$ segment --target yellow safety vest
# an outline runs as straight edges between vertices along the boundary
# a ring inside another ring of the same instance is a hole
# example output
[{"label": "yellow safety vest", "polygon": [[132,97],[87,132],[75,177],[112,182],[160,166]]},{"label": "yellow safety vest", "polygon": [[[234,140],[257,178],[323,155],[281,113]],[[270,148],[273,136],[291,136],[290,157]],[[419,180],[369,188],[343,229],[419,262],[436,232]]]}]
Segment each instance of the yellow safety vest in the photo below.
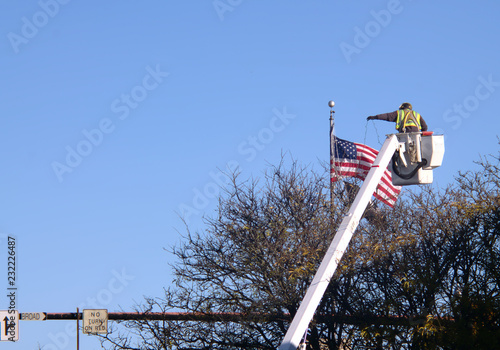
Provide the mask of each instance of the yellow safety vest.
[{"label": "yellow safety vest", "polygon": [[414,126],[418,127],[419,131],[421,129],[421,125],[420,121],[421,117],[420,114],[412,110],[408,109],[401,110],[401,108],[398,112],[396,123],[396,129],[401,131],[402,130],[407,127]]}]

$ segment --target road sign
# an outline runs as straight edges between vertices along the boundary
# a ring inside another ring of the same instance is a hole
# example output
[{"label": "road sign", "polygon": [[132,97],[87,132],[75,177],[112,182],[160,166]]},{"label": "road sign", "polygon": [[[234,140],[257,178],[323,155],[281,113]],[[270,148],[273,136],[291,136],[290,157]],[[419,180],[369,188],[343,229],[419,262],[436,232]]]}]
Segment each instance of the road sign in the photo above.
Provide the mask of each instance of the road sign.
[{"label": "road sign", "polygon": [[83,333],[90,334],[107,334],[108,313],[106,309],[87,309],[83,311]]},{"label": "road sign", "polygon": [[21,313],[20,314],[20,320],[25,321],[42,321],[46,320],[46,318],[47,314],[44,312],[23,312]]},{"label": "road sign", "polygon": [[14,310],[8,310],[6,311],[0,311],[0,325],[1,323],[0,332],[0,341],[17,341],[19,338],[19,315],[18,311]]}]

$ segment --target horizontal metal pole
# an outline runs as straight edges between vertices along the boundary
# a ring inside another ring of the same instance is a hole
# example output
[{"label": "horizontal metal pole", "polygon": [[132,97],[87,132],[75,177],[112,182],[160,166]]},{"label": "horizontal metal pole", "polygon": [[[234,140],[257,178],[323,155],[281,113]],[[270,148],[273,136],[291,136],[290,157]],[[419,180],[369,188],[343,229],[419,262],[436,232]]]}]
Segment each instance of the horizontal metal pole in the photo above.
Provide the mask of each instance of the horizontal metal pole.
[{"label": "horizontal metal pole", "polygon": [[[274,314],[255,313],[251,314],[239,313],[201,313],[179,312],[149,312],[145,313],[133,312],[108,312],[108,319],[117,321],[134,320],[169,321],[194,321],[217,322],[237,322],[246,321],[263,323],[280,321],[285,322],[290,322],[291,318],[289,314],[278,315]],[[315,318],[318,323],[335,322],[351,325],[358,325],[375,324],[401,326],[411,326],[425,322],[425,316],[384,316],[362,315],[335,315],[317,314]],[[74,313],[46,313],[46,320],[76,320],[78,314],[81,321],[83,318],[83,313]],[[440,318],[440,320],[453,322],[452,318]]]},{"label": "horizontal metal pole", "polygon": [[[256,321],[260,322],[281,321],[290,321],[290,316],[287,314],[283,315],[279,315],[256,313],[251,314],[237,313],[200,313],[178,312],[149,312],[145,313],[133,312],[108,312],[108,320],[154,320],[177,321]],[[77,320],[77,313],[46,313],[46,320]],[[83,314],[79,313],[79,318],[83,319]]]}]

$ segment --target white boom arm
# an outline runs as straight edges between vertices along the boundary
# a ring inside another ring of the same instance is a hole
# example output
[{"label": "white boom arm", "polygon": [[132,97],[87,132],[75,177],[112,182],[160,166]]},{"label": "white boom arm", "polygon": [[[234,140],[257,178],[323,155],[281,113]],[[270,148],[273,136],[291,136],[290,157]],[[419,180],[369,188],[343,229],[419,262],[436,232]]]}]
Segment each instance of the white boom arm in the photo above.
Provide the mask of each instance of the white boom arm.
[{"label": "white boom arm", "polygon": [[325,255],[321,264],[286,334],[282,343],[278,349],[281,350],[296,350],[300,343],[301,338],[303,337],[313,316],[344,253],[350,241],[352,236],[358,225],[361,217],[378,185],[393,156],[399,145],[397,137],[393,134],[388,136],[372,166],[350,209],[348,213],[344,218],[328,250]]}]

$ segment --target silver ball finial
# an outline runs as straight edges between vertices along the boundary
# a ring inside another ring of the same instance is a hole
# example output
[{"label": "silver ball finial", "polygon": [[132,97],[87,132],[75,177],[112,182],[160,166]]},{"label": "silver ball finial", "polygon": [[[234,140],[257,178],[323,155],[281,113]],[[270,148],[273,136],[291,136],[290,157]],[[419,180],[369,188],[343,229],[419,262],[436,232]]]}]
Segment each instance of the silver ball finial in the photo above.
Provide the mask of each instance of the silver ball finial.
[{"label": "silver ball finial", "polygon": [[335,106],[335,102],[331,100],[331,101],[328,102],[329,107],[332,108]]}]

